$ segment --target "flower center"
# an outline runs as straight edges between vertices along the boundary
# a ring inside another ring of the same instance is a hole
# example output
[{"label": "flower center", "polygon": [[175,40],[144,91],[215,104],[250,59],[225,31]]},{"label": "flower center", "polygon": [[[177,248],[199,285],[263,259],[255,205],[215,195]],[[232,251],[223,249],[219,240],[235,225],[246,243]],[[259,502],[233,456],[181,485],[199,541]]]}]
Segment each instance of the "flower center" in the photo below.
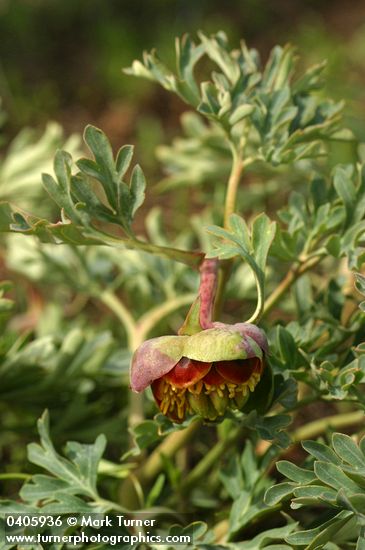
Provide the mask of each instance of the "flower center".
[{"label": "flower center", "polygon": [[251,390],[252,393],[260,379],[260,372],[253,371],[249,378],[245,382],[237,384],[225,381],[224,383],[216,384],[210,384],[203,379],[185,388],[174,386],[170,381],[160,378],[158,387],[154,393],[161,411],[164,415],[168,416],[177,422],[181,422],[184,420],[186,413],[197,413],[211,420],[215,420],[218,416],[222,416],[228,406],[233,409],[240,409],[246,401]]}]

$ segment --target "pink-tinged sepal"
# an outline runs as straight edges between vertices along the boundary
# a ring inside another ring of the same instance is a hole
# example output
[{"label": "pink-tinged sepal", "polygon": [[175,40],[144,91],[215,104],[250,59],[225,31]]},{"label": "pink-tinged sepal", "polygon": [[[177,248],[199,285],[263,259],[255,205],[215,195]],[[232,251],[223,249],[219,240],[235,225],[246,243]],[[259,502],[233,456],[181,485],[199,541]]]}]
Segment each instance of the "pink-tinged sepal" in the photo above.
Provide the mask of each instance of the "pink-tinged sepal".
[{"label": "pink-tinged sepal", "polygon": [[183,356],[184,343],[187,336],[163,336],[148,340],[139,346],[135,352],[132,359],[130,374],[131,388],[133,391],[140,392],[146,388],[155,380],[163,376],[173,368]]},{"label": "pink-tinged sepal", "polygon": [[233,325],[232,324],[232,328],[240,333],[247,338],[254,340],[261,350],[263,350],[265,354],[269,353],[268,341],[264,331],[255,325],[250,323],[237,323]]},{"label": "pink-tinged sepal", "polygon": [[227,408],[238,409],[248,412],[255,408],[260,411],[268,407],[272,399],[272,377],[271,370],[265,363],[268,352],[268,344],[264,332],[256,326],[249,323],[226,324],[212,321],[215,294],[217,285],[218,261],[209,259],[202,262],[200,270],[201,278],[198,296],[191,307],[186,319],[177,336],[164,336],[148,340],[141,345],[133,355],[131,369],[131,389],[137,392],[143,391],[146,387],[151,386],[156,402],[162,413],[177,423],[183,422],[187,414],[197,414],[206,420],[213,421],[224,415]]}]

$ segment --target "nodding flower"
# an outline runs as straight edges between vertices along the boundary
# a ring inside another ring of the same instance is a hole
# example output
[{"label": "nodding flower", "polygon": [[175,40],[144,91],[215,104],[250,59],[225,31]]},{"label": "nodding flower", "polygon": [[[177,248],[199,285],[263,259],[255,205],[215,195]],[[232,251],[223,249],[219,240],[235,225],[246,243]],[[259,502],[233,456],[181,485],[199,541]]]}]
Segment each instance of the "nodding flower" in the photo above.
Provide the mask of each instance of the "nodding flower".
[{"label": "nodding flower", "polygon": [[[131,387],[133,391],[140,392],[150,386],[157,404],[162,413],[175,422],[180,423],[184,420],[187,414],[198,414],[206,420],[216,420],[218,416],[223,416],[227,408],[241,409],[248,400],[250,393],[254,391],[263,373],[268,346],[264,332],[255,325],[248,323],[226,324],[212,321],[214,299],[216,294],[218,262],[214,259],[205,259],[200,267],[201,279],[198,298],[191,308],[187,318],[177,335],[156,337],[146,341],[135,351],[131,366]],[[198,309],[195,322],[191,320]]]}]

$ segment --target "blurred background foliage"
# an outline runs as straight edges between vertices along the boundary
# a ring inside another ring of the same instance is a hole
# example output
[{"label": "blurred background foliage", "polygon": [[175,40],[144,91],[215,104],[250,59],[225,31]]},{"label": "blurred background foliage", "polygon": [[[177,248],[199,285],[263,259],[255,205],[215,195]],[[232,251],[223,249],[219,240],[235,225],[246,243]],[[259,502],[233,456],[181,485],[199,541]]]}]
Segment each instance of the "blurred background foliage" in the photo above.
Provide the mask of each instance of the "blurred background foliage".
[{"label": "blurred background foliage", "polygon": [[[166,147],[179,132],[190,136],[199,129],[186,116],[180,119],[186,108],[180,100],[150,82],[124,76],[121,69],[130,65],[132,60],[141,56],[142,51],[155,48],[168,65],[173,66],[173,40],[187,31],[193,35],[200,29],[208,34],[223,28],[233,47],[243,36],[249,46],[258,48],[264,61],[274,44],[292,42],[297,47],[302,67],[327,59],[326,84],[322,94],[336,100],[346,99],[344,126],[352,129],[359,141],[364,141],[365,94],[364,90],[365,64],[363,53],[365,42],[365,10],[363,2],[355,0],[349,6],[340,1],[320,0],[278,0],[272,3],[261,0],[242,0],[225,5],[215,0],[203,0],[197,4],[180,0],[172,2],[161,0],[151,3],[92,0],[75,2],[63,2],[59,0],[0,0],[0,94],[7,117],[4,128],[5,137],[13,137],[25,126],[44,129],[50,118],[60,123],[68,136],[81,130],[89,122],[103,129],[115,147],[125,143],[138,144],[136,154],[144,169],[150,183],[162,183],[156,190],[163,190],[171,175],[171,155]],[[263,190],[260,181],[263,174],[251,169],[245,178],[252,192],[249,206],[245,200],[245,209],[254,206],[258,195],[269,201],[277,192],[280,185],[280,170],[275,172]],[[206,186],[195,186],[193,191],[184,191],[163,201],[168,223],[176,204],[194,203],[199,211],[207,201]],[[343,144],[332,148],[333,162],[347,162],[357,160],[351,145]],[[228,169],[227,156],[223,154],[220,173],[195,174],[196,183],[224,179]],[[157,194],[149,199],[158,205],[162,198]],[[209,151],[201,164],[209,165]],[[217,188],[218,202],[222,188]],[[181,221],[180,216],[176,215],[177,226]],[[192,144],[185,143],[188,153]]]},{"label": "blurred background foliage", "polygon": [[[53,152],[59,145],[75,154],[82,146],[78,135],[89,122],[103,129],[115,148],[127,143],[136,144],[136,157],[143,167],[150,190],[146,204],[141,208],[140,221],[149,207],[154,207],[137,230],[147,232],[152,242],[164,245],[163,227],[170,229],[169,244],[182,247],[204,244],[203,224],[219,223],[220,210],[204,209],[213,202],[219,206],[223,201],[228,164],[226,151],[222,149],[219,171],[209,171],[210,156],[216,143],[214,134],[206,136],[198,121],[184,115],[186,107],[179,99],[152,83],[123,75],[121,71],[144,51],[155,47],[168,65],[173,63],[173,43],[175,36],[201,29],[208,34],[223,28],[234,48],[241,37],[261,52],[264,61],[274,44],[295,43],[302,67],[328,59],[325,89],[319,93],[338,101],[346,97],[345,122],[360,142],[365,141],[365,4],[361,0],[348,3],[331,0],[244,0],[225,3],[218,0],[133,2],[94,0],[0,0],[0,95],[2,99],[1,126],[0,198],[10,199],[30,212],[57,216],[52,203],[40,189],[40,172],[51,172]],[[7,474],[25,469],[25,445],[36,437],[35,421],[46,407],[50,409],[52,436],[57,445],[69,439],[91,442],[101,431],[107,435],[109,458],[117,461],[128,446],[127,417],[129,351],[125,332],[118,320],[119,311],[107,292],[117,294],[137,317],[164,302],[197,290],[197,275],[181,265],[131,251],[121,253],[115,249],[41,246],[38,242],[15,235],[1,239],[0,279],[12,279],[15,284],[7,294],[14,302],[13,315],[10,319],[7,302],[0,312],[0,326],[4,332],[0,348],[1,361],[0,413],[3,429],[0,439],[0,460]],[[299,163],[294,169],[253,167],[244,175],[238,203],[240,212],[266,210],[269,214],[282,205],[293,182],[298,190],[306,186],[308,165]],[[170,176],[171,142],[179,133],[207,143],[207,161],[192,188],[177,186],[172,193],[160,194]],[[227,293],[226,315],[243,313],[238,301],[254,297],[254,284],[243,264],[234,271]],[[332,162],[351,162],[362,157],[362,149],[351,143],[332,146]],[[176,331],[182,321],[185,310],[177,308],[167,319],[161,318],[156,334]],[[292,320],[292,302],[280,317]],[[19,485],[7,483],[6,494],[14,494]],[[190,207],[192,228],[183,226]],[[155,411],[151,399],[147,404],[149,414]],[[335,299],[335,278],[329,293]],[[318,297],[309,304],[316,310]],[[207,442],[214,431],[208,427]],[[188,459],[194,463],[194,452]],[[346,281],[346,268],[341,278]]]},{"label": "blurred background foliage", "polygon": [[0,57],[1,61],[0,90],[8,114],[8,131],[13,132],[26,124],[39,126],[52,117],[61,122],[69,130],[79,130],[87,122],[98,122],[110,137],[119,142],[130,139],[143,130],[144,155],[149,155],[165,130],[167,140],[175,130],[183,105],[154,86],[127,78],[121,74],[121,68],[129,65],[133,59],[139,58],[142,50],[156,48],[167,63],[172,62],[172,44],[175,37],[187,32],[194,34],[199,28],[208,34],[223,28],[234,45],[243,36],[250,47],[257,47],[264,57],[275,43],[294,42],[306,64],[328,59],[327,88],[324,93],[329,93],[335,99],[347,98],[347,117],[358,132],[365,132],[359,120],[364,113],[364,80],[365,8],[362,0],[353,0],[350,6],[340,1],[320,0],[278,0],[272,3],[261,0],[243,0],[225,4],[216,0],[203,0],[199,3],[161,0],[151,3],[92,0],[75,2],[64,2],[60,0],[0,0]]}]

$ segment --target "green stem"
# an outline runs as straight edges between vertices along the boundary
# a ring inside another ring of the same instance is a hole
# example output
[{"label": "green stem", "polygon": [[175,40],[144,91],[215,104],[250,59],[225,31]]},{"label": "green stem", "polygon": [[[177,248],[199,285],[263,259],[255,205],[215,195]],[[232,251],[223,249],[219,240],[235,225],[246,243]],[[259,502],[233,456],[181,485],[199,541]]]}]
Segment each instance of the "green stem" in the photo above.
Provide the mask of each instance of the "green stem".
[{"label": "green stem", "polygon": [[235,442],[242,434],[246,429],[241,427],[231,431],[229,435],[224,439],[219,440],[208,452],[202,459],[191,471],[181,483],[181,491],[186,492],[198,482],[217,462]]},{"label": "green stem", "polygon": [[[96,238],[105,243],[111,245],[125,249],[139,250],[182,263],[196,269],[198,268],[201,262],[204,257],[204,253],[197,251],[196,252],[183,250],[170,247],[156,245],[152,243],[142,241],[138,239],[117,237],[99,230],[94,232]],[[92,232],[91,236],[95,236]]]},{"label": "green stem", "polygon": [[114,293],[107,289],[105,289],[96,297],[113,312],[123,325],[126,331],[127,335],[128,347],[131,349],[132,344],[134,340],[134,336],[136,329],[136,323],[133,317],[126,306],[123,303]]},{"label": "green stem", "polygon": [[142,342],[156,325],[160,321],[169,314],[184,306],[192,303],[196,297],[194,293],[189,293],[171,299],[164,303],[157,306],[146,313],[138,319],[137,325],[138,339]]},{"label": "green stem", "polygon": [[193,268],[198,268],[200,264],[204,257],[204,254],[201,252],[196,252],[186,251],[174,248],[167,247],[155,245],[151,243],[145,243],[142,241],[137,240],[135,241],[138,249],[176,261],[183,263]]},{"label": "green stem", "polygon": [[[301,441],[317,437],[323,433],[329,428],[338,429],[350,426],[364,421],[365,417],[364,411],[357,411],[349,413],[341,414],[326,417],[312,422],[295,430],[291,435],[294,444]],[[217,542],[224,539],[229,528],[228,521],[221,522],[219,532],[216,539]],[[277,460],[285,454],[287,453],[288,449],[276,455],[272,462],[271,461],[266,471],[269,472]]]},{"label": "green stem", "polygon": [[229,219],[232,213],[234,213],[236,205],[237,192],[241,177],[243,168],[243,162],[241,156],[233,146],[231,145],[232,154],[233,158],[232,168],[228,182],[225,202],[224,217],[224,227],[228,229],[229,223]]},{"label": "green stem", "polygon": [[[353,424],[357,424],[361,422],[365,419],[365,414],[362,410],[350,413],[335,415],[317,420],[295,430],[291,435],[294,443],[307,439],[316,437],[325,432],[327,428],[339,429]],[[218,441],[188,475],[182,483],[181,486],[182,491],[186,491],[196,484],[216,463],[219,458],[227,451],[242,434],[244,430],[243,427],[235,430],[224,440]],[[308,404],[314,401],[312,397],[302,401],[302,405]]]},{"label": "green stem", "polygon": [[[144,413],[144,398],[143,394],[139,393],[130,392],[129,399],[128,425],[130,429],[134,428],[144,421],[145,416]],[[132,437],[131,436],[130,441],[131,447],[133,444]]]},{"label": "green stem", "polygon": [[174,432],[168,436],[166,438],[153,452],[145,462],[138,473],[138,477],[142,485],[145,485],[152,481],[161,470],[163,466],[163,456],[170,457],[175,455],[178,450],[190,441],[190,440],[200,428],[202,424],[201,420],[196,420],[189,425],[186,429]]},{"label": "green stem", "polygon": [[362,422],[365,418],[365,414],[364,411],[357,411],[353,412],[340,414],[330,416],[316,420],[299,428],[292,432],[291,436],[294,442],[298,442],[307,439],[314,438],[323,433],[329,428],[338,429]]},{"label": "green stem", "polygon": [[308,260],[304,261],[296,267],[292,267],[284,278],[274,291],[265,302],[263,309],[263,315],[266,315],[281,299],[285,294],[298,279],[305,273],[314,267],[322,260],[324,256],[322,254],[317,256],[312,257]]},{"label": "green stem", "polygon": [[320,400],[320,395],[315,394],[317,395],[311,395],[302,399],[295,404],[294,406],[287,408],[286,407],[284,413],[288,413],[302,408],[319,400]]},{"label": "green stem", "polygon": [[[111,291],[109,289],[105,289],[96,297],[111,310],[122,323],[126,331],[128,349],[132,352],[135,350],[138,344],[137,339],[138,333],[137,328],[137,324],[130,312],[120,299]],[[132,428],[144,420],[143,395],[132,393],[130,393],[128,422],[130,428]]]},{"label": "green stem", "polygon": [[[139,469],[135,470],[134,474],[143,488],[153,481],[163,468],[164,463],[162,458],[166,457],[170,458],[176,455],[178,450],[186,445],[196,433],[202,425],[202,421],[196,420],[189,425],[186,429],[174,432],[165,438],[145,461]],[[125,481],[122,487],[122,495],[125,506],[132,510],[140,505],[140,499],[136,492],[132,479],[129,476]]]},{"label": "green stem", "polygon": [[260,282],[257,274],[256,271],[252,270],[254,275],[256,285],[257,293],[257,303],[256,308],[254,312],[250,318],[245,322],[249,323],[254,323],[260,319],[263,313],[264,309],[264,295],[263,286]]},{"label": "green stem", "polygon": [[0,474],[0,479],[5,480],[14,480],[16,479],[28,481],[32,476],[30,474],[20,473],[2,473],[4,474]]},{"label": "green stem", "polygon": [[[227,189],[224,210],[224,227],[225,229],[229,228],[229,219],[232,213],[234,213],[236,206],[236,201],[238,188],[244,167],[244,163],[239,153],[231,142],[229,142],[232,154],[232,166],[227,185]],[[214,309],[214,316],[218,315],[222,309],[224,289],[229,277],[232,268],[233,260],[220,261],[218,284],[215,300]]]},{"label": "green stem", "polygon": [[230,275],[233,263],[231,260],[226,260],[224,261],[220,261],[218,275],[218,282],[215,301],[214,304],[213,319],[218,318],[222,309],[223,303],[223,299],[224,289]]}]

